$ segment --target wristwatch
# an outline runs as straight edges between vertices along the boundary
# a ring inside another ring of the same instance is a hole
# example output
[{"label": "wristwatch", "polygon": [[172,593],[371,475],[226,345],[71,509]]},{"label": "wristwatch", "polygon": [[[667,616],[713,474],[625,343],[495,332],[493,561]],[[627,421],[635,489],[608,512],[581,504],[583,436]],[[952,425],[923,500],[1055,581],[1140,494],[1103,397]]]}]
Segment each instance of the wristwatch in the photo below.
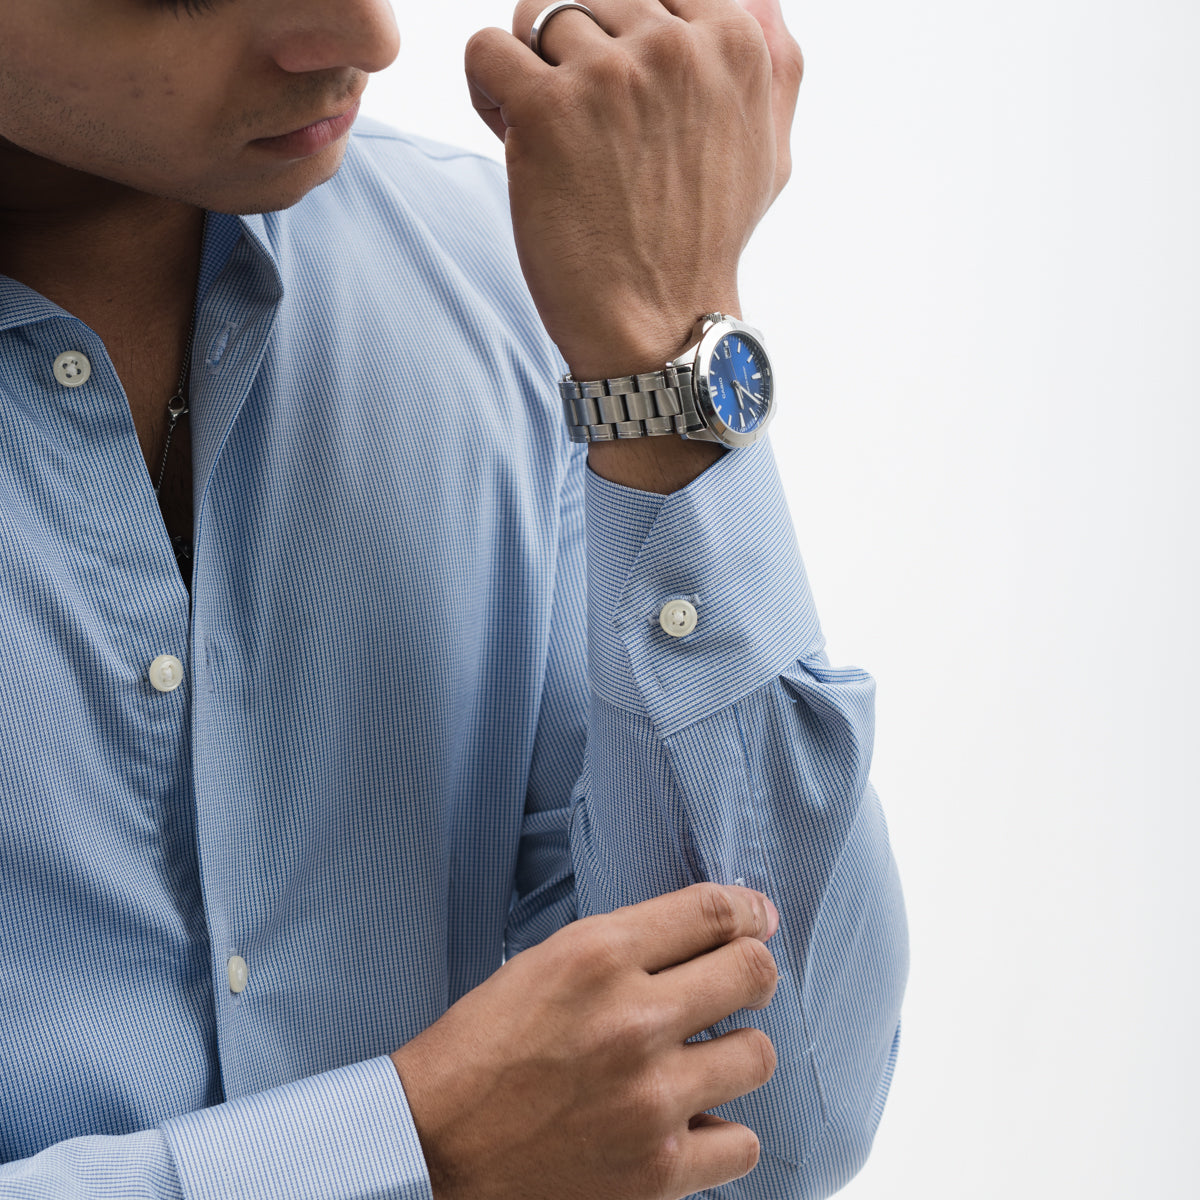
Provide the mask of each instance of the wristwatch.
[{"label": "wristwatch", "polygon": [[687,438],[715,442],[734,448],[749,445],[761,437],[775,412],[772,368],[759,330],[718,312],[703,316],[694,331],[697,342],[658,372],[582,382],[566,375],[559,385],[571,440],[589,442],[674,434]]}]

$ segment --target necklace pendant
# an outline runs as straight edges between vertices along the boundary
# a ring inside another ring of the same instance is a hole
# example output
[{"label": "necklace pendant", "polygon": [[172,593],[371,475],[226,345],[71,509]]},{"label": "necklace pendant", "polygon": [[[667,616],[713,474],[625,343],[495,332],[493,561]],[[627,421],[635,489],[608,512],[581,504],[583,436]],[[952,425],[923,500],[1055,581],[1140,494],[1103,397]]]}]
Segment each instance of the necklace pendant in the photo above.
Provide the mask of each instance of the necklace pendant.
[{"label": "necklace pendant", "polygon": [[187,401],[181,388],[167,401],[167,411],[170,418],[171,418],[172,424],[182,416],[187,414],[189,410]]}]

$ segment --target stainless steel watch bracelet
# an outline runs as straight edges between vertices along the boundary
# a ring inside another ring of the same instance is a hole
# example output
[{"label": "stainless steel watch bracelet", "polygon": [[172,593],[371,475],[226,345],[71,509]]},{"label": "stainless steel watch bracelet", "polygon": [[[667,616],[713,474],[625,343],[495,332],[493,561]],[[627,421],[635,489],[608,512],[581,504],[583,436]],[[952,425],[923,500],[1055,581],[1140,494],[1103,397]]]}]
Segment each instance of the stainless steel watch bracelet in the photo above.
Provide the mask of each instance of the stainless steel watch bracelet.
[{"label": "stainless steel watch bracelet", "polygon": [[680,435],[697,426],[691,366],[669,365],[662,370],[630,376],[579,382],[568,376],[561,380],[560,389],[570,439],[577,442],[591,442],[674,434]]}]

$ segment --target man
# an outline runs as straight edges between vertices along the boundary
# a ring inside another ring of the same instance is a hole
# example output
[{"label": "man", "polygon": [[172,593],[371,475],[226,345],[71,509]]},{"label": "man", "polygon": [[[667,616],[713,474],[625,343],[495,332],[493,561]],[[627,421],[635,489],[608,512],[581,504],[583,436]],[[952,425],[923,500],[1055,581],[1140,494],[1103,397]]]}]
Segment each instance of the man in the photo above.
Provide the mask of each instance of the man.
[{"label": "man", "polygon": [[872,683],[862,672],[829,667],[766,441],[756,437],[773,397],[765,349],[738,320],[739,251],[788,174],[788,135],[802,64],[773,0],[597,0],[587,8],[520,3],[512,35],[489,29],[467,47],[471,96],[507,148],[508,191],[489,162],[353,119],[368,74],[393,61],[398,33],[383,0],[9,0],[0,12],[0,647],[5,665],[0,727],[3,1067],[0,1071],[0,1197],[818,1197],[841,1187],[866,1157],[892,1074],[906,961],[903,909],[882,816],[869,783]]}]

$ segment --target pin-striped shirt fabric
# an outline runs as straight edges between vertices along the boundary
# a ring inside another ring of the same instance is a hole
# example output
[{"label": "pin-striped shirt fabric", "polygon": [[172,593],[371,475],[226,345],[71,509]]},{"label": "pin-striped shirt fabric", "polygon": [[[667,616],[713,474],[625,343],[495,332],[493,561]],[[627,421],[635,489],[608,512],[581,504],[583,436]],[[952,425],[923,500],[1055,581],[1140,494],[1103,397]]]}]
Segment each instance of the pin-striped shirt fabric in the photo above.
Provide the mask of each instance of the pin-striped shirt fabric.
[{"label": "pin-striped shirt fabric", "polygon": [[[768,1086],[719,1110],[759,1132],[762,1162],[714,1198],[825,1197],[846,1183],[867,1155],[893,1074],[908,953],[903,903],[882,812],[870,784],[874,684],[863,671],[829,664],[769,445],[730,452],[683,491],[661,498],[601,481],[565,435],[555,387],[563,364],[541,327],[516,263],[500,167],[362,120],[337,175],[287,212],[210,218],[202,258],[192,384],[195,532],[192,596],[182,586],[120,382],[96,333],[21,283],[0,277],[0,1028],[0,1198],[227,1200],[429,1200],[430,1185],[401,1081],[387,1056],[512,956],[574,919],[708,879],[760,887],[779,904],[779,992],[764,1013],[739,1013],[703,1036],[752,1022],[773,1038],[780,1066]],[[694,632],[673,638],[658,623],[663,604],[682,597],[698,610]],[[149,664],[166,653],[182,663],[183,683],[171,692],[153,687]],[[70,387],[53,370],[63,351],[87,358],[91,376]],[[230,958],[245,961],[245,987],[231,988]]]}]

